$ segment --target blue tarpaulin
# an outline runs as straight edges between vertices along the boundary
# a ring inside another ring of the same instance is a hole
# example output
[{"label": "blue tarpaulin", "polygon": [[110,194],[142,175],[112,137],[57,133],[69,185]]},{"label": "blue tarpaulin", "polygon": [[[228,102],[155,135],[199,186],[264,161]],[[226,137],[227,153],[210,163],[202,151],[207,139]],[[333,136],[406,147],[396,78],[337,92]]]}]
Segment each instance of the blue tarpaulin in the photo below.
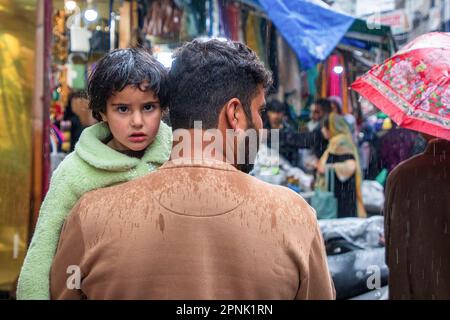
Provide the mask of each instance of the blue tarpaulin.
[{"label": "blue tarpaulin", "polygon": [[[338,12],[318,1],[312,0],[258,0],[260,5],[272,21],[298,57],[303,69],[308,69],[327,58],[354,22],[355,18],[351,16]],[[251,0],[254,4],[256,0]]]}]

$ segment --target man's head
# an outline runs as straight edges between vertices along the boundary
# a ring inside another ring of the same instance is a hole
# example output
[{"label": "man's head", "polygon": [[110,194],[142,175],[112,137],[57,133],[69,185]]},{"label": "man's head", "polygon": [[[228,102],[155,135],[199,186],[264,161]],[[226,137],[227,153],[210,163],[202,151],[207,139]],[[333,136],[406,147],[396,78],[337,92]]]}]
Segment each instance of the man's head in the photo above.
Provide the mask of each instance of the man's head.
[{"label": "man's head", "polygon": [[286,105],[283,103],[277,100],[273,100],[269,102],[268,102],[266,106],[267,115],[269,122],[270,128],[273,129],[280,129],[282,125],[283,119],[285,115],[286,109]]},{"label": "man's head", "polygon": [[[222,131],[230,129],[237,133],[253,128],[257,130],[262,128],[262,121],[260,113],[265,104],[265,92],[271,84],[271,73],[264,66],[253,51],[241,43],[235,42],[214,40],[204,41],[195,40],[184,45],[175,52],[172,67],[169,73],[169,94],[170,119],[173,130],[180,129],[194,129],[194,121],[201,121],[202,129],[218,129]],[[240,143],[238,137],[236,143]]]},{"label": "man's head", "polygon": [[332,111],[331,102],[326,99],[318,99],[312,104],[311,108],[311,112],[310,116],[312,120],[317,121],[321,121],[328,114]]},{"label": "man's head", "polygon": [[251,120],[251,112],[250,108],[252,100],[260,93],[260,89],[267,89],[271,83],[271,75],[253,51],[241,43],[235,42],[214,40],[204,41],[195,40],[186,44],[176,51],[171,69],[169,73],[170,91],[170,118],[173,129],[189,129],[194,128],[194,121],[201,121],[204,129],[217,128],[219,116],[226,105],[234,99]]}]

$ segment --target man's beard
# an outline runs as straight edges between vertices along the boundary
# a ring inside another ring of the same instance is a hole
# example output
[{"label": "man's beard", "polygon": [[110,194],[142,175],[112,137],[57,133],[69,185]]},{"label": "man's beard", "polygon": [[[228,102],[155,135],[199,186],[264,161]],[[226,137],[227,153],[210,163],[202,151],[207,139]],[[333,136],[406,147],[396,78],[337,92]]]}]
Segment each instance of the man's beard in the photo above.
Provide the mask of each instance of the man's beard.
[{"label": "man's beard", "polygon": [[[252,171],[254,167],[254,163],[256,156],[256,154],[254,155],[253,159],[250,159],[250,149],[251,151],[250,144],[250,137],[245,135],[245,139],[243,143],[245,144],[245,163],[243,164],[236,163],[236,167],[238,170],[248,174]],[[247,130],[256,130],[255,126],[252,120],[253,119],[247,119],[249,126]],[[259,137],[259,133],[257,130],[256,134],[257,140],[256,152],[257,153],[259,149],[260,140]]]}]

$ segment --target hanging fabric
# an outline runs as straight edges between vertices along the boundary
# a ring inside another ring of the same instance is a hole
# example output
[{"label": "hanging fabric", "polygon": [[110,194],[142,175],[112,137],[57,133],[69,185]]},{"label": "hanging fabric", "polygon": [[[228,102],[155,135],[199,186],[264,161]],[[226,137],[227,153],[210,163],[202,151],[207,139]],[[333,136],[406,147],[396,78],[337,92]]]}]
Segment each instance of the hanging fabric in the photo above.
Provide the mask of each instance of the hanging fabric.
[{"label": "hanging fabric", "polygon": [[260,41],[261,49],[261,58],[266,66],[268,65],[268,44],[269,40],[268,27],[268,20],[262,17],[258,17],[258,19],[259,23],[257,27],[259,28],[259,33],[261,36],[261,43]]},{"label": "hanging fabric", "polygon": [[211,33],[212,31],[211,37],[219,37],[220,35],[220,25],[219,6],[219,0],[212,0],[212,6],[211,8],[212,12],[211,13],[212,19],[211,23],[212,27]]},{"label": "hanging fabric", "polygon": [[255,19],[256,17],[250,12],[249,11],[248,16],[246,22],[245,30],[246,38],[246,42],[247,46],[256,52],[258,52],[258,47],[256,35],[255,24]]},{"label": "hanging fabric", "polygon": [[209,28],[206,24],[206,17],[209,13],[210,0],[197,0],[189,3],[185,2],[182,3],[183,16],[182,19],[180,35],[180,42],[189,41],[201,35],[204,35]]},{"label": "hanging fabric", "polygon": [[347,71],[348,69],[345,62],[344,56],[340,54],[339,57],[339,64],[344,68],[344,72],[341,75],[341,96],[343,104],[342,109],[344,114],[347,114],[351,112],[350,106],[349,103],[349,92],[347,78]]},{"label": "hanging fabric", "polygon": [[336,96],[340,97],[342,96],[341,91],[341,74],[336,73],[335,71],[335,67],[339,66],[339,59],[338,55],[334,54],[330,56],[329,61],[329,85],[328,96]]},{"label": "hanging fabric", "polygon": [[151,4],[144,22],[143,30],[146,34],[159,37],[166,38],[176,38],[180,34],[182,17],[183,13],[173,0],[154,0]]},{"label": "hanging fabric", "polygon": [[245,26],[246,16],[246,12],[243,8],[242,5],[239,5],[238,27],[238,41],[245,43]]},{"label": "hanging fabric", "polygon": [[276,91],[278,90],[279,82],[278,59],[277,52],[278,54],[277,43],[277,33],[276,29],[270,21],[268,23],[268,31],[270,36],[268,47],[268,63],[269,67],[272,71],[273,77],[273,90]]},{"label": "hanging fabric", "polygon": [[240,15],[240,10],[238,6],[233,2],[227,4],[224,11],[227,18],[227,22],[228,30],[227,37],[232,40],[235,41],[239,41],[239,37]]},{"label": "hanging fabric", "polygon": [[307,76],[308,92],[311,96],[315,97],[317,93],[316,82],[319,75],[318,70],[319,67],[317,66],[307,70]]},{"label": "hanging fabric", "polygon": [[217,11],[218,20],[218,24],[219,28],[218,29],[218,33],[216,34],[216,38],[217,36],[222,37],[227,37],[227,31],[228,33],[227,26],[225,12],[224,8],[224,4],[223,0],[218,0],[217,2],[217,6],[215,10]]},{"label": "hanging fabric", "polygon": [[320,66],[321,81],[321,85],[320,98],[327,98],[328,96],[328,71],[327,73],[328,67],[328,61],[326,61],[318,66]]},{"label": "hanging fabric", "polygon": [[278,61],[279,73],[279,80],[280,84],[279,97],[281,101],[284,101],[294,108],[297,117],[300,113],[301,105],[301,81],[299,69],[298,58],[291,48],[281,36],[277,34]]},{"label": "hanging fabric", "polygon": [[267,64],[266,60],[265,48],[263,44],[262,36],[261,31],[261,20],[258,16],[251,12],[249,12],[246,22],[246,43],[248,47],[255,51],[260,59]]}]

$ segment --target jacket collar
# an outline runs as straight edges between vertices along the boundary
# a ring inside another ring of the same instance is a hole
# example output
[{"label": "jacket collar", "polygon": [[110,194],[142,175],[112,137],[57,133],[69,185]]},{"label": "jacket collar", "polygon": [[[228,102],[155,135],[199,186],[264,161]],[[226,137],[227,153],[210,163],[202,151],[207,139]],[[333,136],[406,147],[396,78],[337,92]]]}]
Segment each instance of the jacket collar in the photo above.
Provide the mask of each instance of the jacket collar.
[{"label": "jacket collar", "polygon": [[167,162],[158,169],[170,169],[175,168],[192,167],[207,168],[228,171],[236,172],[240,171],[230,164],[223,161],[211,159],[198,159],[183,158],[179,159],[172,159]]},{"label": "jacket collar", "polygon": [[85,161],[96,168],[111,171],[126,171],[136,166],[143,161],[147,163],[154,163],[160,165],[168,160],[172,149],[172,133],[170,128],[165,123],[161,122],[159,130],[153,142],[147,149],[142,159],[134,158],[121,153],[107,146],[103,142],[111,134],[108,125],[103,121],[83,130],[79,140],[75,147],[75,152]]}]

